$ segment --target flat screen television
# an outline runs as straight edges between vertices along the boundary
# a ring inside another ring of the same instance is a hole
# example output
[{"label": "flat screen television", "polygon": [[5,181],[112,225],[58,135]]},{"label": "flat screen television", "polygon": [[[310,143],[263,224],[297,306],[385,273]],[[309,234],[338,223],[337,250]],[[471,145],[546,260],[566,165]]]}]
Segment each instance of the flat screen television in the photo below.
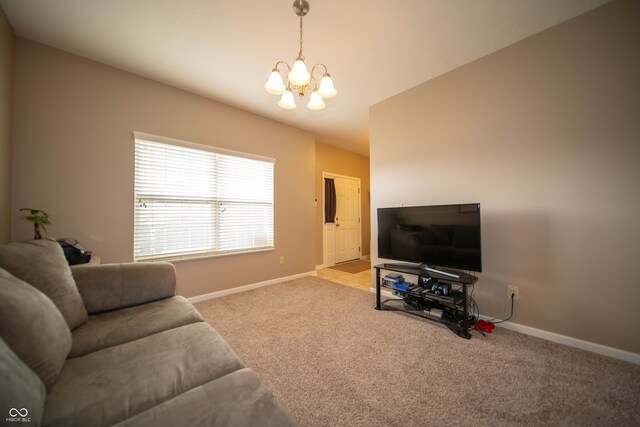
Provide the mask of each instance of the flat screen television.
[{"label": "flat screen television", "polygon": [[378,258],[419,263],[421,268],[432,269],[439,267],[448,267],[461,270],[482,271],[480,203],[406,207],[379,208],[377,212],[378,226]]}]

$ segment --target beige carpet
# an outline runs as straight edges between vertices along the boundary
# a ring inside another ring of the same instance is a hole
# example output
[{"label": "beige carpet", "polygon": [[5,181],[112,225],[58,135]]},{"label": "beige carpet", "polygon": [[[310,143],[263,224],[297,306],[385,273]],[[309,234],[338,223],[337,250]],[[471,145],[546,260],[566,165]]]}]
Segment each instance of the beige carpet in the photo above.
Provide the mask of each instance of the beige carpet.
[{"label": "beige carpet", "polygon": [[328,268],[332,269],[353,274],[361,273],[360,272],[371,269],[371,265],[370,261],[360,260],[355,260],[357,261],[352,261],[335,265]]},{"label": "beige carpet", "polygon": [[396,312],[380,312],[373,310],[375,295],[312,277],[301,279],[195,304],[202,314],[227,340],[247,366],[252,368],[303,426],[503,425],[640,426],[640,366],[575,349],[499,328],[486,338],[475,334],[471,340],[461,339],[440,325]]}]

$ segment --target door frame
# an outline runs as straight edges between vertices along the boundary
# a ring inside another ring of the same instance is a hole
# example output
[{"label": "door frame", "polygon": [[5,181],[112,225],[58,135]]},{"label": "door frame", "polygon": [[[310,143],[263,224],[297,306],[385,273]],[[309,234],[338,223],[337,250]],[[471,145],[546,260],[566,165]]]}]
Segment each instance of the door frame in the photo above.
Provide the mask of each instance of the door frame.
[{"label": "door frame", "polygon": [[[323,257],[323,266],[327,267],[335,265],[335,249],[336,243],[335,232],[336,230],[335,223],[325,223],[324,215],[325,197],[325,185],[324,187],[325,178],[339,178],[357,181],[358,189],[358,200],[357,204],[358,212],[358,243],[359,247],[358,254],[358,258],[362,259],[362,191],[361,178],[322,171],[322,210],[321,208],[322,219]],[[333,246],[332,257],[327,257],[327,240],[325,237],[325,232],[330,232],[332,236]]]}]

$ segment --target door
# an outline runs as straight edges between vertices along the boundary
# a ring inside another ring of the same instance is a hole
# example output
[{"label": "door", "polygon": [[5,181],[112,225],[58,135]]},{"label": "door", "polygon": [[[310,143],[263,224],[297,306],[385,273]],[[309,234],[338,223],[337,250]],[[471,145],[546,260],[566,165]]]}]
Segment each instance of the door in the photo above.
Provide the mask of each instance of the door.
[{"label": "door", "polygon": [[359,197],[360,195],[359,180],[340,177],[335,177],[336,201],[335,236],[335,262],[338,263],[360,258],[360,208]]}]

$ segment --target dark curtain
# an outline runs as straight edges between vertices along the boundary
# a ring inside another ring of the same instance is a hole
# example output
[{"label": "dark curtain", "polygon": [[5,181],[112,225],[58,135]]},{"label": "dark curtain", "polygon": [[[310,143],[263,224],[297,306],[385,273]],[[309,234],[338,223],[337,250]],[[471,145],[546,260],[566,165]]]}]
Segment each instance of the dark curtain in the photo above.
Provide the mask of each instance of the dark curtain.
[{"label": "dark curtain", "polygon": [[336,196],[334,179],[325,178],[325,216],[325,223],[335,223],[336,207]]}]

